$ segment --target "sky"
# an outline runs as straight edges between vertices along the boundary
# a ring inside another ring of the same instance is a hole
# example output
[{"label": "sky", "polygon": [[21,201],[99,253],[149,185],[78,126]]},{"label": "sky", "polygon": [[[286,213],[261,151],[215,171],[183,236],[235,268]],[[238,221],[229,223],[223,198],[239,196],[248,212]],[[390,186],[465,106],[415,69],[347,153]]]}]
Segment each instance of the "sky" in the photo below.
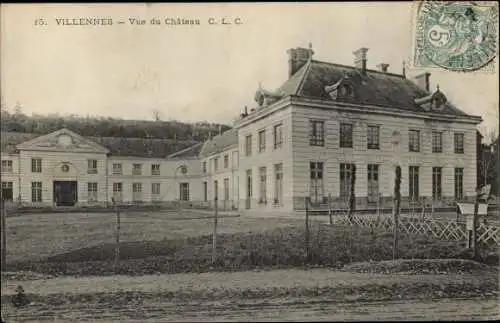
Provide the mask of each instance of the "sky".
[{"label": "sky", "polygon": [[[53,113],[106,116],[130,119],[153,119],[155,109],[164,120],[221,122],[229,125],[245,106],[251,107],[256,104],[253,98],[260,82],[265,89],[274,90],[286,80],[288,71],[287,49],[312,45],[316,60],[352,65],[354,61],[353,51],[362,47],[370,48],[367,54],[367,66],[374,69],[382,62],[390,64],[389,72],[402,73],[402,60],[410,60],[413,42],[412,29],[413,6],[411,2],[382,3],[329,3],[165,4],[60,4],[9,4],[1,6],[1,89],[2,103],[11,108],[17,104],[21,105],[25,113],[49,114]],[[498,129],[498,62],[494,73],[478,72],[460,73],[431,69],[431,90],[437,85],[456,106],[467,113],[482,116],[485,121],[479,128]],[[60,26],[55,20],[62,18],[113,18],[113,26]],[[200,26],[169,26],[163,23],[165,18],[177,18],[200,19]],[[241,25],[208,25],[209,18],[234,22],[239,17]],[[406,71],[409,78],[424,71],[408,66]],[[146,19],[146,25],[130,25],[129,18]],[[162,25],[149,24],[154,17],[162,20]],[[45,25],[35,25],[36,19],[44,19]],[[121,19],[125,24],[117,24]]]}]

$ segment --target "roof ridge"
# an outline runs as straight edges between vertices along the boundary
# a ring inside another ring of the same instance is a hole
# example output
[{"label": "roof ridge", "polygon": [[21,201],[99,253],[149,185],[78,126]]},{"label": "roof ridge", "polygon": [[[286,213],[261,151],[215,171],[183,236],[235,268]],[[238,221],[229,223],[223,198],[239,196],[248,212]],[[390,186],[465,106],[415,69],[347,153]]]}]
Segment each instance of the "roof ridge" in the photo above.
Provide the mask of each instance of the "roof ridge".
[{"label": "roof ridge", "polygon": [[[354,66],[336,63],[329,62],[316,60],[310,60],[314,63],[317,63],[330,65],[339,67],[348,68],[353,70],[357,69]],[[373,72],[379,74],[385,75],[396,76],[402,78],[407,79],[405,75],[401,74],[398,74],[389,72],[385,72],[374,69],[368,69],[367,67],[366,71],[369,72]]]},{"label": "roof ridge", "polygon": [[310,66],[312,65],[312,59],[311,59],[307,61],[303,68],[304,68],[304,71],[301,79],[297,87],[297,90],[293,93],[297,94],[301,92],[301,91],[307,75],[310,70]]}]

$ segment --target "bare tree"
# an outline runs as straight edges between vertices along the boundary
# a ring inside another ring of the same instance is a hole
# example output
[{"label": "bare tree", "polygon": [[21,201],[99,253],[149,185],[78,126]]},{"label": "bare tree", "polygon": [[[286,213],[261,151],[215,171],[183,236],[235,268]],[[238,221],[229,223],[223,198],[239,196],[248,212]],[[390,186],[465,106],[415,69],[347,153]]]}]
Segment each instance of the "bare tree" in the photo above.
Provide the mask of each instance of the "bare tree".
[{"label": "bare tree", "polygon": [[495,163],[497,158],[498,150],[495,154],[494,145],[497,144],[498,146],[498,139],[499,137],[497,129],[490,129],[488,130],[484,130],[484,135],[483,140],[484,142],[481,146],[480,156],[477,167],[478,167],[481,181],[478,185],[482,186],[492,182],[496,180],[498,175]]}]

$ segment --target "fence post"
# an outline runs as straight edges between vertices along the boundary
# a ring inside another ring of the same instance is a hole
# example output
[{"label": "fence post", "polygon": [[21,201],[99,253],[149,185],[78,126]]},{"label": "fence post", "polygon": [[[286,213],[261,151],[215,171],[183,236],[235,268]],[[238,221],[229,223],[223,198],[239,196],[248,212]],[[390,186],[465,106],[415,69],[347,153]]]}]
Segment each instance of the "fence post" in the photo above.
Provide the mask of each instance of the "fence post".
[{"label": "fence post", "polygon": [[308,263],[310,258],[309,241],[309,197],[306,197],[305,200],[305,209],[306,213],[305,226],[305,235],[306,253],[306,258]]},{"label": "fence post", "polygon": [[6,207],[6,203],[0,195],[1,211],[1,227],[2,225],[1,232],[1,244],[2,242],[1,249],[1,267],[3,271],[5,269],[6,261],[6,212],[7,214]]},{"label": "fence post", "polygon": [[115,253],[114,266],[115,272],[117,269],[119,264],[120,252],[120,225],[121,223],[120,214],[115,200],[113,196],[112,198],[112,202],[115,210],[116,216],[116,240]]},{"label": "fence post", "polygon": [[400,191],[401,177],[401,168],[400,166],[396,166],[396,173],[394,191],[394,220],[393,218],[394,224],[394,230],[393,253],[393,260],[396,259],[397,255],[398,237],[398,225],[400,209],[400,205],[401,195]]},{"label": "fence post", "polygon": [[329,193],[328,198],[328,207],[329,217],[330,225],[334,224],[333,223],[332,214],[331,197],[331,193]]},{"label": "fence post", "polygon": [[215,264],[217,256],[216,252],[217,236],[218,215],[218,200],[216,196],[214,199],[214,211],[213,230],[213,234],[212,253],[212,264]]}]

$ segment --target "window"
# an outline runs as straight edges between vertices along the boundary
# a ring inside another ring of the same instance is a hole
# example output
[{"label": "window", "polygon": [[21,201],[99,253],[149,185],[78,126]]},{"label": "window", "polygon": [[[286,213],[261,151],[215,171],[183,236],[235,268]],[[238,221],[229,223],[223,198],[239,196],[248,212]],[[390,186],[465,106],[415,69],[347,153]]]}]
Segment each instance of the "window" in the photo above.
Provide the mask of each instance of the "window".
[{"label": "window", "polygon": [[463,154],[464,152],[464,133],[454,133],[454,150],[456,154]]},{"label": "window", "polygon": [[160,175],[160,164],[152,164],[151,167],[151,174],[154,175]]},{"label": "window", "polygon": [[2,160],[1,163],[1,171],[4,172],[12,172],[13,170],[13,164],[12,160]]},{"label": "window", "polygon": [[227,155],[224,155],[224,167],[226,170],[229,166],[229,155],[225,154]]},{"label": "window", "polygon": [[117,175],[122,175],[122,164],[120,163],[113,163],[112,168],[112,174]]},{"label": "window", "polygon": [[259,190],[260,192],[259,203],[266,203],[267,201],[267,171],[266,167],[260,167],[259,170],[259,178],[260,180],[259,185],[260,183]]},{"label": "window", "polygon": [[87,186],[88,188],[88,202],[93,202],[97,201],[98,192],[97,187],[97,183],[95,182],[89,182]]},{"label": "window", "polygon": [[260,130],[258,134],[258,138],[259,152],[264,152],[266,148],[266,135],[265,130]]},{"label": "window", "polygon": [[273,130],[274,138],[274,148],[277,149],[282,147],[283,141],[283,133],[282,124],[279,124],[274,126],[274,132]]},{"label": "window", "polygon": [[442,132],[438,132],[434,131],[432,133],[432,152],[435,153],[442,153],[442,148],[443,150],[442,143]]},{"label": "window", "polygon": [[224,187],[223,186],[224,192],[224,200],[227,201],[229,200],[229,178],[225,178],[223,183]]},{"label": "window", "polygon": [[13,201],[13,182],[1,182],[1,186],[2,192],[1,190],[2,196],[1,194],[2,200],[8,201],[7,200]]},{"label": "window", "polygon": [[152,183],[151,185],[152,200],[160,200],[160,196],[161,192],[160,193],[161,184],[159,183]]},{"label": "window", "polygon": [[142,202],[142,183],[133,183],[132,186],[133,195],[132,196],[132,201],[135,202]]},{"label": "window", "polygon": [[412,152],[419,152],[420,150],[420,131],[418,130],[410,130],[409,133],[409,151]]},{"label": "window", "polygon": [[205,160],[202,164],[202,172],[205,173],[207,172],[207,164]]},{"label": "window", "polygon": [[368,178],[367,176],[368,182],[368,192],[367,196],[368,202],[369,202],[373,203],[378,201],[379,193],[379,165],[375,164],[368,164],[367,166]]},{"label": "window", "polygon": [[142,164],[133,164],[132,174],[135,175],[141,175],[142,173]]},{"label": "window", "polygon": [[353,164],[340,163],[340,197],[345,201],[347,201],[350,195],[351,189],[351,179],[353,174],[354,166]]},{"label": "window", "polygon": [[353,146],[353,124],[341,123],[340,126],[340,147],[343,148],[352,148]]},{"label": "window", "polygon": [[113,184],[113,196],[116,202],[120,202],[122,201],[122,197],[123,185],[121,182],[116,182],[114,183]]},{"label": "window", "polygon": [[323,162],[310,162],[310,195],[312,203],[318,203],[322,202],[324,194],[323,189]]},{"label": "window", "polygon": [[42,171],[42,160],[39,158],[34,158],[32,159],[31,160],[31,164],[32,172],[35,173],[41,173]]},{"label": "window", "polygon": [[323,146],[325,145],[325,141],[324,134],[325,134],[324,127],[324,121],[317,121],[311,120],[310,123],[310,145],[313,146]]},{"label": "window", "polygon": [[438,200],[441,199],[442,187],[441,183],[442,175],[442,168],[440,167],[433,167],[432,170],[432,195],[434,200]]},{"label": "window", "polygon": [[419,200],[419,167],[417,166],[409,166],[409,196],[410,200],[415,201]]},{"label": "window", "polygon": [[247,156],[251,156],[252,152],[252,135],[247,135],[245,138],[245,155]]},{"label": "window", "polygon": [[276,164],[274,167],[275,173],[275,194],[274,203],[278,205],[282,205],[283,201],[283,167],[281,163],[280,164]]},{"label": "window", "polygon": [[380,128],[379,126],[371,125],[368,126],[367,135],[367,148],[370,149],[379,149],[380,135],[379,137]]},{"label": "window", "polygon": [[90,174],[97,174],[97,160],[91,159],[89,159],[88,162],[88,168],[87,173]]},{"label": "window", "polygon": [[189,201],[189,183],[180,183],[180,200],[183,201]]},{"label": "window", "polygon": [[217,157],[213,159],[214,163],[214,171],[218,171],[219,167],[219,158]]},{"label": "window", "polygon": [[203,188],[204,200],[205,202],[208,201],[208,184],[205,180],[205,182],[203,182]]},{"label": "window", "polygon": [[219,190],[218,185],[218,180],[214,180],[214,198],[218,200],[218,194]]},{"label": "window", "polygon": [[32,186],[31,184],[32,190],[32,202],[42,202],[42,182],[32,182]]},{"label": "window", "polygon": [[455,186],[454,184],[455,192],[455,199],[459,200],[463,199],[463,183],[464,169],[462,168],[455,168],[455,176],[454,174],[455,180]]},{"label": "window", "polygon": [[253,170],[249,169],[246,171],[247,185],[247,189],[246,204],[246,208],[249,209],[251,205],[251,201],[253,194],[252,172],[252,171]]}]

